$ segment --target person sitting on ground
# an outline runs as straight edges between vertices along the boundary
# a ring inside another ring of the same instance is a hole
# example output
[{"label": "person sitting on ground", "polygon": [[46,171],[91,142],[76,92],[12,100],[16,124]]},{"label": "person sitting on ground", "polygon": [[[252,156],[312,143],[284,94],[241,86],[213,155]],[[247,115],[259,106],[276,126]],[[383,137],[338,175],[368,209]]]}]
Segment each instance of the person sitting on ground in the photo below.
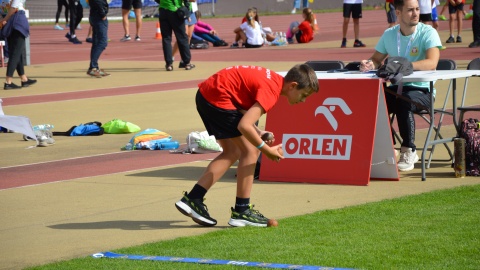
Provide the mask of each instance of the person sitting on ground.
[{"label": "person sitting on ground", "polygon": [[[439,60],[442,44],[437,31],[431,26],[419,22],[420,16],[419,0],[395,0],[394,2],[396,13],[398,20],[398,24],[386,30],[375,47],[375,51],[369,60],[362,60],[360,66],[360,71],[364,72],[377,69],[382,63],[387,56],[394,57],[404,57],[413,64],[413,70],[435,70]],[[412,112],[418,112],[422,110],[419,105],[429,108],[431,103],[430,96],[430,82],[426,81],[424,82],[412,82],[404,83],[402,88],[397,95],[404,96],[406,100],[388,92],[385,92],[385,96],[388,112],[396,114],[399,132],[402,139],[398,169],[401,171],[409,171],[414,169],[414,165],[419,159],[416,151],[415,140],[415,119]],[[387,87],[392,91],[397,92],[399,86],[392,84]]]},{"label": "person sitting on ground", "polygon": [[196,19],[197,17],[197,22],[195,26],[194,27],[193,33],[203,39],[208,41],[212,43],[214,47],[223,46],[228,46],[228,43],[218,37],[218,34],[216,30],[210,25],[200,20],[201,16],[201,13],[198,9],[195,13]]},{"label": "person sitting on ground", "polygon": [[291,44],[294,42],[292,37],[296,36],[295,37],[298,43],[307,43],[313,40],[314,36],[314,28],[315,20],[313,12],[310,8],[304,8],[302,14],[304,20],[300,23],[297,21],[291,23],[286,33],[287,42]]},{"label": "person sitting on ground", "polygon": [[256,15],[256,9],[252,8],[249,8],[246,14],[247,20],[234,30],[235,35],[236,33],[235,42],[230,46],[233,48],[238,48],[239,46],[238,41],[242,40],[244,47],[249,48],[258,48],[263,46],[264,40],[262,35],[262,31],[260,25],[254,18]]},{"label": "person sitting on ground", "polygon": [[[255,14],[254,18],[259,24],[262,31],[262,34],[265,40],[269,42],[271,42],[275,40],[275,36],[272,31],[270,27],[263,27],[262,23],[259,18],[258,11],[256,7],[252,7],[252,9],[254,9]],[[247,21],[247,16],[244,16],[242,19],[242,24]]]}]

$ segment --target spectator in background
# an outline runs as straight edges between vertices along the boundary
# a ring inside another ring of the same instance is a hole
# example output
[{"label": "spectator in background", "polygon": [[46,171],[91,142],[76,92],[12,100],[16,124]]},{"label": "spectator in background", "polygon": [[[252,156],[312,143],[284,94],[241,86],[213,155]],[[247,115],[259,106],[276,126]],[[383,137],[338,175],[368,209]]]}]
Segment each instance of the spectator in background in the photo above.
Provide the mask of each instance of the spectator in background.
[{"label": "spectator in background", "polygon": [[59,20],[62,10],[63,7],[65,7],[65,16],[66,24],[67,26],[69,21],[68,17],[69,13],[69,9],[68,5],[67,0],[57,0],[57,8],[55,26],[54,24],[54,29],[59,30],[64,30],[64,28],[59,25]]},{"label": "spectator in background", "polygon": [[387,21],[389,25],[389,28],[395,25],[397,20],[394,4],[393,5],[394,0],[386,0],[385,4],[385,8],[387,17]]},{"label": "spectator in background", "polygon": [[198,9],[195,13],[196,19],[197,17],[197,22],[195,26],[194,25],[194,29],[193,33],[197,36],[207,41],[212,43],[214,47],[223,46],[227,46],[229,45],[225,41],[218,37],[218,34],[216,30],[210,25],[200,20],[201,16],[201,13]]},{"label": "spectator in background", "polygon": [[[297,9],[300,9],[300,2],[301,0],[294,0],[293,4],[293,8],[291,12],[293,14],[295,14]],[[303,8],[308,8],[309,6],[309,0],[302,0],[303,3]]]},{"label": "spectator in background", "polygon": [[69,27],[70,29],[68,33],[65,36],[68,40],[74,44],[82,44],[82,43],[77,37],[74,29],[78,29],[81,21],[83,17],[83,7],[79,2],[79,0],[68,0],[70,16],[70,23]]},{"label": "spectator in background", "polygon": [[419,0],[420,14],[420,22],[424,23],[425,24],[431,24],[432,20],[432,0]]},{"label": "spectator in background", "polygon": [[[377,69],[384,61],[388,57],[403,57],[413,64],[413,70],[435,70],[440,56],[439,48],[442,46],[438,32],[430,26],[419,22],[419,2],[416,0],[395,0],[395,7],[398,20],[398,24],[393,27],[386,29],[375,47],[375,52],[366,60],[362,60],[360,66],[360,71],[364,72]],[[422,111],[422,108],[416,104],[420,104],[426,107],[430,107],[430,92],[429,82],[404,82],[401,95],[414,103],[407,101],[388,92],[385,92],[385,97],[388,113],[396,113],[398,127],[402,141],[399,160],[397,166],[400,171],[409,171],[414,169],[414,165],[419,159],[416,151],[415,138],[415,118],[412,113]],[[387,87],[395,93],[396,93],[400,85],[391,84]]]},{"label": "spectator in background", "polygon": [[122,0],[122,19],[125,36],[119,41],[125,42],[126,41],[130,41],[131,39],[129,29],[129,13],[133,6],[133,8],[135,16],[136,24],[136,30],[135,41],[141,41],[140,37],[140,33],[142,25],[142,0]]},{"label": "spectator in background", "polygon": [[[28,20],[25,14],[25,10],[24,6],[25,0],[12,0],[8,8],[8,12],[4,18],[0,20],[0,29],[6,27],[2,31],[2,33],[7,40],[9,47],[10,58],[9,59],[6,72],[6,77],[4,85],[4,90],[15,90],[35,84],[38,80],[30,79],[26,76],[24,68],[25,64],[24,60],[25,48],[26,45],[25,40],[29,35],[29,25]],[[14,73],[16,70],[21,80],[21,86],[17,85],[12,82]]]},{"label": "spectator in background", "polygon": [[432,26],[436,29],[438,30],[439,25],[438,22],[439,18],[438,14],[438,10],[437,8],[440,4],[439,0],[434,0],[432,4]]},{"label": "spectator in background", "polygon": [[474,0],[473,3],[473,13],[472,24],[473,38],[473,42],[469,44],[469,48],[475,48],[480,47],[480,0]]},{"label": "spectator in background", "polygon": [[343,30],[343,37],[342,41],[341,48],[346,48],[347,40],[346,38],[347,34],[350,17],[352,17],[354,26],[354,30],[355,40],[353,47],[366,47],[366,45],[362,43],[359,39],[359,35],[360,29],[359,19],[362,18],[362,8],[363,0],[344,0],[343,9],[343,18],[344,16],[342,32]]},{"label": "spectator in background", "polygon": [[243,43],[242,47],[251,48],[258,48],[263,46],[264,40],[262,30],[259,23],[254,19],[257,13],[255,8],[249,8],[246,14],[246,21],[234,30],[235,35],[235,42],[231,46],[231,48],[240,48],[238,43],[241,39]]},{"label": "spectator in background", "polygon": [[[254,10],[255,15],[254,17],[255,21],[257,21],[260,26],[264,40],[270,42],[274,41],[276,37],[274,36],[270,27],[266,27],[264,28],[259,18],[258,11],[256,7],[252,7],[250,8]],[[242,24],[246,22],[247,21],[247,17],[245,15],[242,19]]]},{"label": "spectator in background", "polygon": [[[447,43],[456,43],[454,42],[460,43],[462,42],[461,33],[463,21],[463,10],[465,2],[465,0],[448,0],[449,18],[449,29],[450,35],[446,42]],[[456,41],[453,34],[453,32],[455,21],[457,22],[457,34]]]},{"label": "spectator in background", "polygon": [[[187,33],[189,46],[190,46],[191,40],[193,34],[194,28],[197,22],[197,21],[196,17],[194,13],[198,10],[198,6],[196,2],[196,0],[188,0],[189,4],[190,13],[190,17],[189,18],[185,20],[186,32]],[[172,61],[174,60],[174,56],[178,53],[179,49],[178,45],[178,41],[176,41],[173,47],[172,57],[173,55]],[[185,68],[185,64],[182,59],[179,64],[179,68]]]},{"label": "spectator in background", "polygon": [[[10,1],[8,0],[0,0],[0,12],[1,18],[3,18],[7,15],[8,11],[8,8],[10,5]],[[4,64],[8,64],[9,58],[8,47],[8,43],[6,37],[2,37],[4,36],[0,37],[0,40],[3,40],[5,45],[4,45],[3,49],[4,55]],[[8,4],[8,7],[7,6]]]},{"label": "spectator in background", "polygon": [[293,42],[294,35],[298,43],[307,43],[313,40],[314,34],[314,27],[315,21],[313,11],[309,8],[304,8],[302,14],[303,21],[300,23],[297,21],[291,23],[289,28],[287,32],[286,31],[286,36],[288,43],[292,44]]},{"label": "spectator in background", "polygon": [[178,0],[172,0],[170,1],[160,1],[159,8],[159,19],[162,37],[162,45],[165,62],[166,63],[165,67],[167,71],[173,71],[173,61],[172,42],[172,32],[174,32],[182,60],[185,66],[185,70],[191,70],[196,66],[190,63],[191,55],[189,43],[189,38],[187,34],[185,20],[178,17],[176,10],[181,6],[189,6],[189,2]]},{"label": "spectator in background", "polygon": [[107,15],[109,10],[107,0],[89,0],[90,8],[89,22],[92,28],[92,45],[90,55],[90,64],[86,75],[99,78],[104,77],[111,75],[99,67],[98,61],[102,53],[107,46],[108,42],[108,24]]}]

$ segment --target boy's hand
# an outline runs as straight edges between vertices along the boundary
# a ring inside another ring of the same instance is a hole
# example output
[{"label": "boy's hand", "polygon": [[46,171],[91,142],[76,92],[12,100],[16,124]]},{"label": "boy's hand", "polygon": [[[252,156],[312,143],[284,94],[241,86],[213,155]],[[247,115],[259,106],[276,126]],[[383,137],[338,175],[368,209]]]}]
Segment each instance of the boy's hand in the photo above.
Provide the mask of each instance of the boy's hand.
[{"label": "boy's hand", "polygon": [[282,159],[284,159],[283,153],[282,144],[279,144],[269,148],[268,147],[268,151],[262,152],[265,155],[271,160],[277,162],[278,162]]}]

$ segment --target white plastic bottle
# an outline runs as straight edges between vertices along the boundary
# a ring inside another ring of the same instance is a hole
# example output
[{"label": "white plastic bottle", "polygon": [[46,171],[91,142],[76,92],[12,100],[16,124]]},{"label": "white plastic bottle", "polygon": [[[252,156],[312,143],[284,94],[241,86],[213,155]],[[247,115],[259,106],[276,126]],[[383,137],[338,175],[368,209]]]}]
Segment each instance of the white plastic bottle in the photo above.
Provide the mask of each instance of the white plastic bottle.
[{"label": "white plastic bottle", "polygon": [[52,130],[54,127],[54,125],[48,124],[40,124],[42,125],[37,125],[33,126],[33,129],[34,131],[39,130]]}]

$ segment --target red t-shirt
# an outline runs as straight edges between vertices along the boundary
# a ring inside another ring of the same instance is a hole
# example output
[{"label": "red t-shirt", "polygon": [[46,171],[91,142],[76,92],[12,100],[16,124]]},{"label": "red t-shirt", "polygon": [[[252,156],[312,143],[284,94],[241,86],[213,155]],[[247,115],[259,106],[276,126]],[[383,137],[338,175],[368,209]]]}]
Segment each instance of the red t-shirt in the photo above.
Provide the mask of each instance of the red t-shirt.
[{"label": "red t-shirt", "polygon": [[300,43],[307,43],[313,40],[313,30],[311,26],[309,21],[303,21],[298,27],[301,32],[302,30],[302,34],[300,37]]},{"label": "red t-shirt", "polygon": [[387,3],[389,3],[393,4],[394,2],[394,0],[386,0]]},{"label": "red t-shirt", "polygon": [[233,66],[222,70],[213,75],[203,82],[198,85],[201,94],[208,102],[217,107],[228,110],[234,110],[238,109],[249,110],[257,101],[267,113],[276,103],[280,95],[283,84],[284,78],[280,75],[269,69],[257,66]]}]

